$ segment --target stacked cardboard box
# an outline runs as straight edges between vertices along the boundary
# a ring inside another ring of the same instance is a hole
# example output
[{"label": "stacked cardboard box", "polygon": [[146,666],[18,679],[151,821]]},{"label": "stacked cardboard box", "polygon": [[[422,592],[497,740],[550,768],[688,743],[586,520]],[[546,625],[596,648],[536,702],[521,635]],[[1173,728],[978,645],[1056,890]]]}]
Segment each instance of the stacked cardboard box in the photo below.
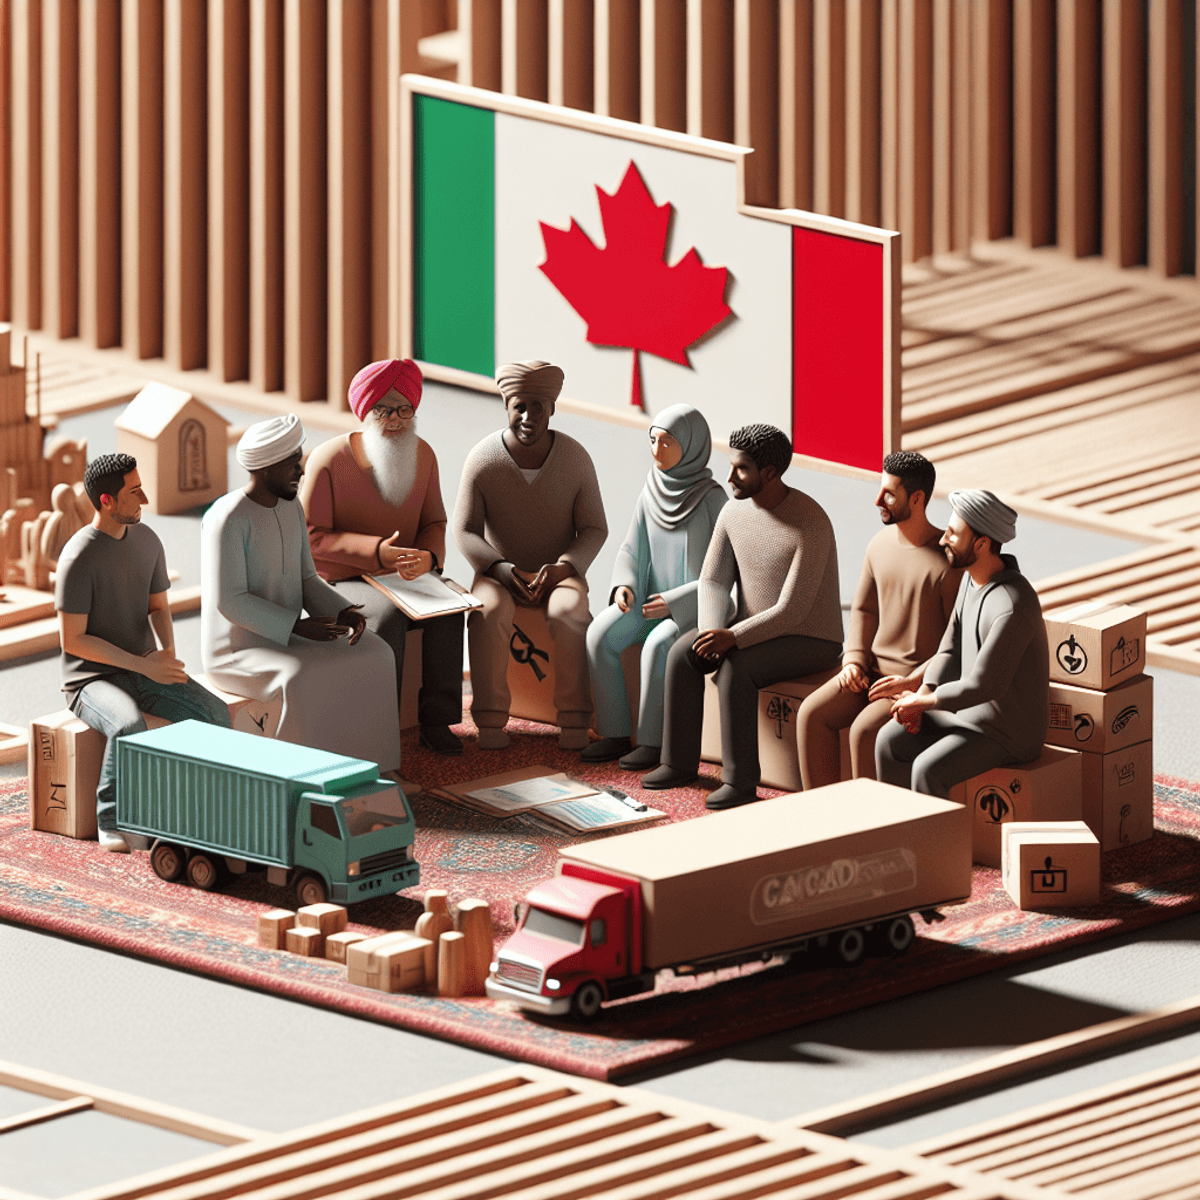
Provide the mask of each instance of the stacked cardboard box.
[{"label": "stacked cardboard box", "polygon": [[1082,771],[1083,817],[1105,852],[1150,838],[1153,831],[1152,678],[1145,674],[1147,615],[1127,605],[1091,601],[1046,617],[1050,656],[1050,728],[1048,744],[1081,751]]}]

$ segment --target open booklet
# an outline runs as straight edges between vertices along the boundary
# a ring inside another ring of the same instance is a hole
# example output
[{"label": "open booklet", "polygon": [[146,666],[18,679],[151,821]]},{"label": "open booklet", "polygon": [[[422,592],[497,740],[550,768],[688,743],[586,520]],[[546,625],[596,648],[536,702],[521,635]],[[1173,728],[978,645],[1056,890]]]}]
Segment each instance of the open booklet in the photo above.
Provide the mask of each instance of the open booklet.
[{"label": "open booklet", "polygon": [[451,579],[430,571],[412,580],[405,580],[396,572],[375,576],[364,576],[367,582],[385,594],[411,619],[419,620],[482,607],[482,602]]},{"label": "open booklet", "polygon": [[430,790],[430,794],[500,817],[522,814],[535,816],[574,831],[593,831],[659,819],[665,815],[633,799],[612,793],[545,767],[529,767],[475,780]]}]

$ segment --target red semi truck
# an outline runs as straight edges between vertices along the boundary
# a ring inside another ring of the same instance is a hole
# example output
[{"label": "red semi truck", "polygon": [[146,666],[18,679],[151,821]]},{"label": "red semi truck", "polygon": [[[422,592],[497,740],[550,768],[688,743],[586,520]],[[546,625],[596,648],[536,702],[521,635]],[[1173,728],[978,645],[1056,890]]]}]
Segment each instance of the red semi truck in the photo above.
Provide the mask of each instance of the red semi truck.
[{"label": "red semi truck", "polygon": [[698,972],[827,945],[842,962],[854,964],[868,952],[903,953],[914,938],[912,912],[934,919],[938,907],[968,899],[971,891],[971,815],[964,806],[872,781],[856,780],[704,817],[568,847],[561,852],[557,875],[530,891],[518,927],[499,952],[486,984],[487,994],[541,1014],[592,1019],[605,1001],[653,990],[657,971]]}]

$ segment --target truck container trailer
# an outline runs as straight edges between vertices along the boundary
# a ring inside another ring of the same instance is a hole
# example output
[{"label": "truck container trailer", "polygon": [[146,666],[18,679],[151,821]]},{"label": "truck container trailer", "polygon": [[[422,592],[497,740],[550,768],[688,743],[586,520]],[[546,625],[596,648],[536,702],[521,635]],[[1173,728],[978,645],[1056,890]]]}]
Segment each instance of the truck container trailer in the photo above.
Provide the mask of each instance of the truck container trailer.
[{"label": "truck container trailer", "polygon": [[961,805],[869,780],[856,780],[761,802],[731,811],[563,848],[556,876],[530,891],[517,928],[493,962],[486,993],[538,1013],[591,1019],[604,1001],[653,990],[657,971],[693,972],[788,954],[816,945],[829,946],[841,961],[853,964],[869,951],[903,953],[914,937],[913,912],[935,919],[937,907],[969,899],[971,887],[971,814]]},{"label": "truck container trailer", "polygon": [[239,874],[251,867],[265,867],[272,882],[292,887],[301,905],[332,901],[347,904],[400,891],[419,883],[420,871],[412,852],[416,822],[398,784],[380,777],[375,763],[188,720],[117,740],[117,825],[120,830],[151,838],[150,865],[161,878],[170,882],[183,878],[206,891],[218,885],[224,870]]}]

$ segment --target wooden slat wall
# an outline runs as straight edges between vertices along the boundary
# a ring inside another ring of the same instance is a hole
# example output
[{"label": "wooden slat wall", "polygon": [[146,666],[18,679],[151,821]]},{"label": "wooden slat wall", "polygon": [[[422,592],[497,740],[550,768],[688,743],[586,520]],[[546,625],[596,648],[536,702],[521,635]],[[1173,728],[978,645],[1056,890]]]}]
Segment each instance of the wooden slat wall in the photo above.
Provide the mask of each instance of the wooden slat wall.
[{"label": "wooden slat wall", "polygon": [[398,73],[422,69],[484,87],[751,146],[746,198],[754,203],[798,207],[901,230],[906,261],[1006,236],[1168,276],[1192,270],[1200,205],[1194,151],[1184,155],[1183,136],[1200,137],[1184,82],[1200,77],[1192,0],[419,0],[0,0],[0,319],[191,368],[307,399],[343,396],[357,367],[395,349],[400,246],[394,169],[399,152]]}]

